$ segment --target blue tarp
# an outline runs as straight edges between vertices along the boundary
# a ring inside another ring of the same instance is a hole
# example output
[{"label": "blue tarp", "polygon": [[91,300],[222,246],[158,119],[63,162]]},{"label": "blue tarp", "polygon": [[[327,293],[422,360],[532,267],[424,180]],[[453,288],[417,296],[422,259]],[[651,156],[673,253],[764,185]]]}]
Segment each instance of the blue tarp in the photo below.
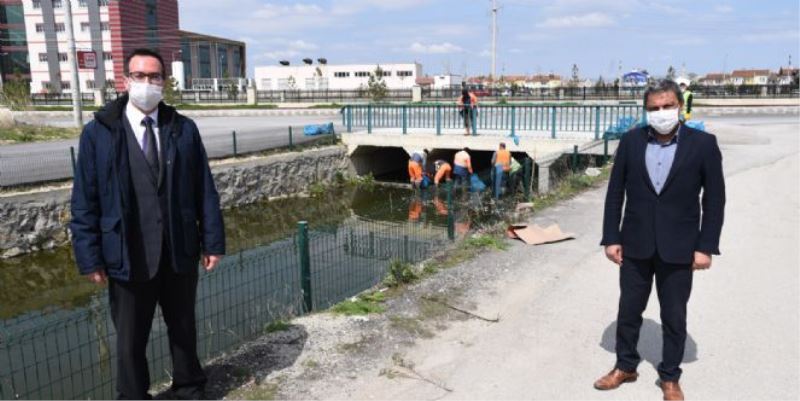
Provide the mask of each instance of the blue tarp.
[{"label": "blue tarp", "polygon": [[486,189],[486,185],[481,181],[477,174],[472,174],[470,178],[470,187],[469,191],[472,192],[481,192]]},{"label": "blue tarp", "polygon": [[691,120],[684,122],[687,127],[703,131],[705,131],[705,129],[704,122],[699,120]]},{"label": "blue tarp", "polygon": [[304,135],[307,136],[325,135],[330,134],[334,134],[334,130],[333,123],[329,123],[325,124],[313,124],[304,126]]}]

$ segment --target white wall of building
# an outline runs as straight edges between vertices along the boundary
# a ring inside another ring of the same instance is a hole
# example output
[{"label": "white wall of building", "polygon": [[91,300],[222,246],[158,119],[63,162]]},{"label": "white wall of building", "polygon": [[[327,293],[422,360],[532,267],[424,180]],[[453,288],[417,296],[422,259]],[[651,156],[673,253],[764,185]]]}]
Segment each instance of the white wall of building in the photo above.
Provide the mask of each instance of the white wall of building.
[{"label": "white wall of building", "polygon": [[[41,8],[34,8],[31,1],[22,1],[25,15],[25,22],[31,73],[31,93],[45,93],[44,83],[50,81],[49,65],[47,61],[41,61],[40,54],[47,54],[47,51],[44,32],[37,32],[37,25],[44,23]],[[78,0],[72,0],[73,27],[77,50],[91,50],[91,33],[87,26],[89,22],[89,16],[87,7],[80,7]],[[81,92],[90,92],[93,90],[87,86],[87,81],[94,81],[94,70],[79,70],[79,75]],[[105,68],[107,81],[113,79],[113,61],[109,59],[101,62],[104,58],[103,54],[97,54],[98,68]],[[67,32],[56,32],[58,43],[58,54],[68,54]],[[71,81],[70,67],[68,61],[62,59],[59,64],[62,83]],[[55,24],[65,23],[65,13],[66,1],[62,7],[54,8]],[[103,46],[104,52],[111,53],[111,38],[110,29],[102,31]],[[100,7],[100,15],[101,23],[107,26],[109,22],[108,7]],[[96,88],[102,88],[105,83],[94,83]]]},{"label": "white wall of building", "polygon": [[434,78],[433,89],[450,89],[454,87],[460,88],[463,81],[462,77],[458,75],[435,75]]},{"label": "white wall of building", "polygon": [[422,66],[417,63],[403,64],[324,65],[320,64],[310,65],[270,66],[255,67],[255,81],[257,90],[288,90],[292,89],[303,90],[354,90],[360,87],[366,88],[370,74],[374,73],[378,65],[384,72],[383,78],[389,89],[409,89],[415,85],[416,78],[422,75]]}]

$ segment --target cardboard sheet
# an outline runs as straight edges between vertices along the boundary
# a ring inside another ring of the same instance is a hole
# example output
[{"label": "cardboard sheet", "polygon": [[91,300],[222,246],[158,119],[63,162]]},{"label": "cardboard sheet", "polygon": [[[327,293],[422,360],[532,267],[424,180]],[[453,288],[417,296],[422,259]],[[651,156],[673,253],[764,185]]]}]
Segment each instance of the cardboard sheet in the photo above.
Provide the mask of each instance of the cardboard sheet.
[{"label": "cardboard sheet", "polygon": [[573,233],[564,233],[556,223],[544,228],[537,225],[512,224],[507,230],[507,235],[513,239],[518,239],[530,245],[537,245],[553,243],[575,238]]}]

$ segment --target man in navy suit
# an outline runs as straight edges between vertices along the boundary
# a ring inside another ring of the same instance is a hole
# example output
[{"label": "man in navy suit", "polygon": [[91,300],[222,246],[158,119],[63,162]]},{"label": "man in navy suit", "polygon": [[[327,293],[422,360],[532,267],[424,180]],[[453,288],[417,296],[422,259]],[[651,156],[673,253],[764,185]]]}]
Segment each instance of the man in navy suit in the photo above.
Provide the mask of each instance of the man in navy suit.
[{"label": "man in navy suit", "polygon": [[148,399],[150,383],[147,360],[145,353],[156,305],[160,305],[167,329],[173,365],[172,384],[173,395],[180,398],[194,399],[203,398],[206,379],[197,356],[196,341],[195,305],[199,263],[201,259],[206,272],[212,270],[225,252],[224,228],[219,199],[209,167],[205,150],[195,123],[162,102],[162,88],[166,80],[164,62],[159,54],[147,49],[136,49],[126,58],[124,67],[127,94],[108,104],[85,127],[81,135],[71,203],[72,219],[70,226],[75,257],[80,272],[97,284],[108,282],[111,316],[117,333],[117,397],[123,399]]},{"label": "man in navy suit", "polygon": [[690,296],[694,270],[709,269],[713,255],[717,255],[724,214],[725,192],[721,153],[714,135],[687,127],[679,120],[683,99],[677,83],[666,79],[646,90],[645,97],[648,125],[626,133],[620,141],[609,182],[605,205],[602,242],[607,257],[619,267],[620,294],[616,338],[617,361],[613,370],[595,382],[595,389],[610,390],[637,379],[636,368],[641,359],[637,351],[637,346],[642,318],[651,290],[654,275],[660,307],[663,336],[663,358],[657,369],[665,400],[683,400],[679,381],[686,337],[687,304]]}]

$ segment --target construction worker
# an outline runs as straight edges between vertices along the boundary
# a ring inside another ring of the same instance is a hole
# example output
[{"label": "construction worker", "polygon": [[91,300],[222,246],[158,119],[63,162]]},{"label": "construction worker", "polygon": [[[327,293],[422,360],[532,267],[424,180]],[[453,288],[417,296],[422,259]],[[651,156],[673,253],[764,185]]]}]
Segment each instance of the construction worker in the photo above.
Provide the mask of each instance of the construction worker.
[{"label": "construction worker", "polygon": [[447,182],[451,181],[452,173],[452,168],[450,164],[443,160],[436,160],[434,164],[436,173],[434,179],[434,185],[438,186],[440,182],[444,181]]},{"label": "construction worker", "polygon": [[421,159],[419,161],[414,158],[410,158],[408,162],[408,170],[409,180],[411,184],[413,189],[420,188],[423,180],[423,172],[422,168]]},{"label": "construction worker", "polygon": [[508,174],[511,169],[512,159],[511,152],[506,149],[505,143],[501,142],[497,151],[492,155],[492,164],[494,167],[494,190],[496,199],[500,197],[502,190],[504,179]]},{"label": "construction worker", "polygon": [[684,121],[690,121],[691,117],[693,94],[688,88],[688,84],[685,80],[681,80],[679,86],[681,90],[684,99],[682,111],[682,116]]},{"label": "construction worker", "polygon": [[465,88],[462,91],[462,95],[457,100],[460,115],[462,116],[464,122],[465,132],[465,136],[470,136],[470,126],[472,129],[472,134],[476,133],[475,127],[473,125],[474,118],[477,108],[478,100],[476,95]]},{"label": "construction worker", "polygon": [[513,157],[511,159],[511,168],[509,173],[508,186],[509,192],[512,193],[516,192],[517,188],[519,184],[519,180],[523,166]]},{"label": "construction worker", "polygon": [[456,185],[465,185],[469,183],[469,178],[473,171],[471,163],[471,159],[469,153],[469,148],[465,147],[454,155],[454,166],[453,173],[455,176]]}]

